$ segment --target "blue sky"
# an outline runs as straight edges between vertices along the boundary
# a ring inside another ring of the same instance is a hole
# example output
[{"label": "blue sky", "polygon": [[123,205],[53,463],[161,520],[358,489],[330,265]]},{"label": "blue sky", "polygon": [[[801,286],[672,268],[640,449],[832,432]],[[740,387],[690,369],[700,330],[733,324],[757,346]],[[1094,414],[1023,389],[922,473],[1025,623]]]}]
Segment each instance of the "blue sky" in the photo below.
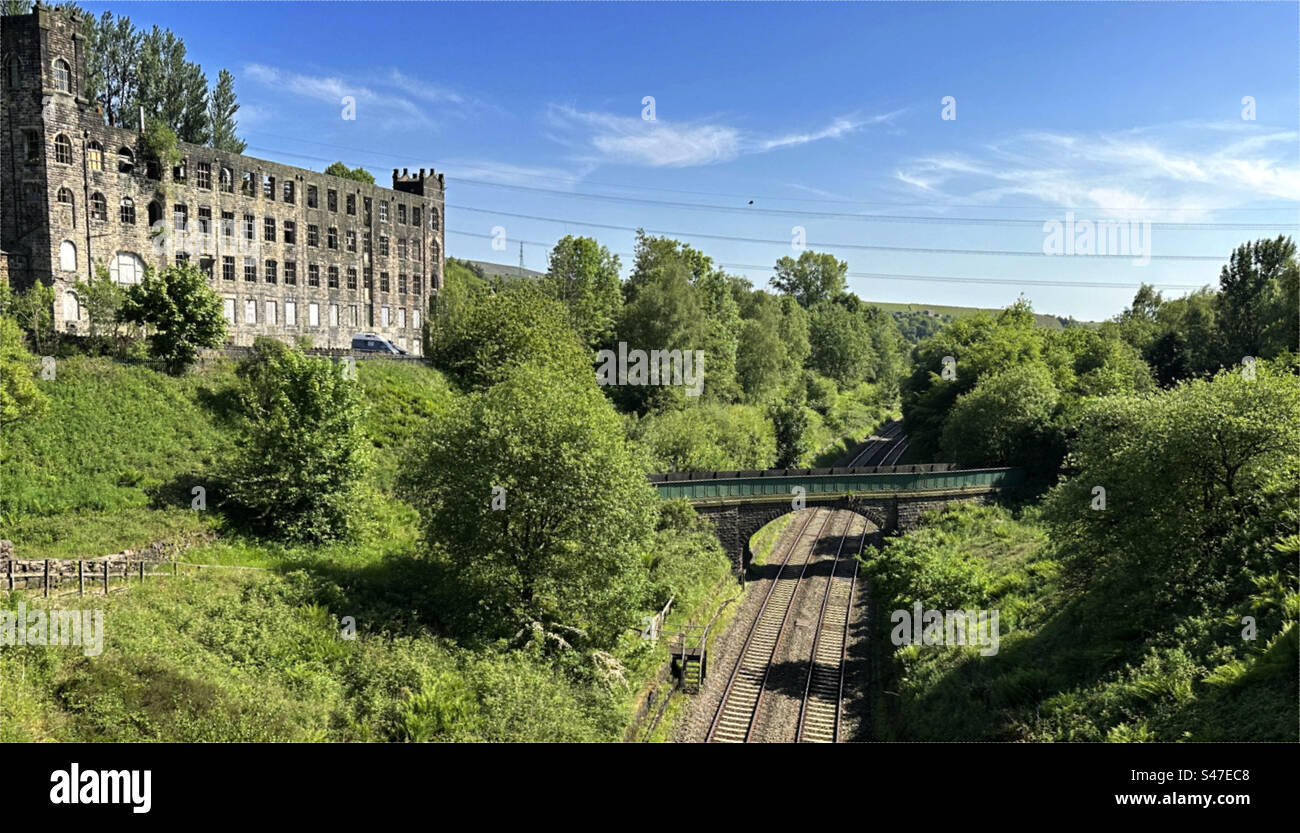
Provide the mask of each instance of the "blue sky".
[{"label": "blue sky", "polygon": [[[222,66],[236,74],[241,130],[252,155],[319,169],[335,159],[366,167],[385,183],[394,167],[435,167],[447,175],[448,251],[455,256],[517,264],[522,240],[526,267],[543,270],[550,244],[567,233],[592,235],[630,263],[634,227],[671,232],[762,286],[800,227],[810,248],[834,252],[849,263],[851,288],[866,300],[1002,307],[1023,293],[1039,311],[1096,320],[1122,310],[1139,281],[1177,288],[1216,282],[1221,260],[1239,242],[1296,228],[1300,195],[1298,8],[1294,3],[645,4],[347,3],[135,3],[85,4],[176,30],[212,79]],[[1044,256],[1045,221],[1065,221],[1067,211],[1080,220],[1150,223],[1150,263],[1128,257]],[[1022,251],[1028,256],[887,250],[892,248]],[[341,98],[356,98],[356,120],[343,120]],[[945,96],[956,101],[956,119],[941,119]],[[643,97],[655,97],[655,120],[643,119]],[[495,228],[504,229],[506,251],[491,248]],[[1255,100],[1255,119],[1242,118],[1245,96]]]}]

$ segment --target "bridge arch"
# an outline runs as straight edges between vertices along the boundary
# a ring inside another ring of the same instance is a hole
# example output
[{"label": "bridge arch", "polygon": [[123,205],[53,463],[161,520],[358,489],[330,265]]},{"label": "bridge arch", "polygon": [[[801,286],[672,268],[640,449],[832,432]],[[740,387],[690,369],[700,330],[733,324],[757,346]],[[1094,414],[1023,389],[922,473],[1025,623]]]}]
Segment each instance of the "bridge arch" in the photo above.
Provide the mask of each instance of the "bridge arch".
[{"label": "bridge arch", "polygon": [[[835,511],[849,511],[866,521],[866,547],[878,545],[883,535],[883,525],[880,512],[871,507],[855,505],[847,500],[836,503],[823,502],[807,505],[800,509],[787,507],[783,512],[774,507],[770,512],[757,514],[750,520],[757,526],[749,533],[749,524],[742,524],[736,535],[742,539],[739,557],[733,555],[733,564],[738,567],[749,567],[757,555],[753,550],[756,538],[768,527],[784,517],[794,518],[823,508]],[[767,560],[769,564],[777,557],[774,549],[768,551]],[[774,548],[779,535],[770,542]],[[802,519],[794,519],[793,524],[797,526]],[[709,515],[707,510],[699,514]]]}]

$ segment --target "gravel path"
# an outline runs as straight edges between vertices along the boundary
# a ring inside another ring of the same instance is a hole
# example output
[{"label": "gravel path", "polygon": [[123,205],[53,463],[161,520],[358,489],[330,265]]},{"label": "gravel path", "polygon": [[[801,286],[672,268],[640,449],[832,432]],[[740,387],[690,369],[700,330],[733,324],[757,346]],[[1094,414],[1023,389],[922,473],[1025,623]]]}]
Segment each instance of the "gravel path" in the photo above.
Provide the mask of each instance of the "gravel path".
[{"label": "gravel path", "polygon": [[[875,527],[859,515],[845,510],[812,509],[806,534],[813,535],[830,513],[831,517],[821,538],[816,541],[808,570],[793,599],[785,632],[778,647],[751,739],[759,742],[792,742],[795,736],[819,614],[837,548],[847,526],[850,534],[844,545],[845,553],[856,551],[859,534],[869,533],[868,546],[879,536]],[[677,722],[671,739],[678,742],[699,742],[705,739],[741,649],[780,566],[807,519],[804,515],[786,528],[772,549],[768,564],[756,569],[761,576],[749,583],[745,596],[725,633],[718,638],[709,653],[709,673],[700,692],[693,696],[685,714]],[[841,739],[855,740],[863,724],[864,709],[869,703],[866,669],[865,630],[866,596],[859,581],[850,620],[845,692],[846,707]],[[839,570],[843,571],[848,558],[845,554]]]}]

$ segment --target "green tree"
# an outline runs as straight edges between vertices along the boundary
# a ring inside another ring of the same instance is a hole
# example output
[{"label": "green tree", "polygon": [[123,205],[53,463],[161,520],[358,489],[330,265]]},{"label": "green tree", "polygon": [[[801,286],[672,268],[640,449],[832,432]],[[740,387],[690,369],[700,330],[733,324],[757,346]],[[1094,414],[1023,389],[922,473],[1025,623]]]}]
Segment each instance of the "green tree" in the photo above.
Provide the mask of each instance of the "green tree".
[{"label": "green tree", "polygon": [[683,408],[654,412],[634,423],[630,432],[646,449],[649,467],[656,471],[726,470],[758,470],[770,468],[777,456],[777,441],[772,425],[763,408],[710,402]]},{"label": "green tree", "polygon": [[336,161],[325,168],[323,173],[363,183],[374,184],[375,180],[373,176],[363,168],[359,166],[353,169],[348,168],[345,164],[340,161]]},{"label": "green tree", "polygon": [[565,304],[569,312],[570,324],[586,345],[593,348],[610,342],[622,305],[622,296],[619,275],[619,258],[593,239],[568,235],[557,242],[550,255],[548,271],[542,282],[548,295]]},{"label": "green tree", "polygon": [[255,342],[253,356],[241,362],[237,370],[241,383],[238,393],[242,420],[237,455],[228,477],[230,510],[259,531],[284,540],[316,544],[356,536],[357,508],[367,464],[361,422],[365,412],[356,383],[345,378],[342,365],[323,358],[310,358],[276,340],[261,337]]},{"label": "green tree", "polygon": [[140,62],[143,37],[128,17],[116,17],[106,10],[92,26],[93,41],[87,52],[88,67],[97,84],[95,99],[103,107],[106,124],[119,127],[134,126],[137,118],[131,111],[132,105],[138,100],[137,91],[139,83],[138,67]]},{"label": "green tree", "polygon": [[146,116],[155,116],[171,129],[181,141],[200,145],[208,143],[211,129],[208,111],[208,82],[202,69],[198,64],[186,60],[185,43],[171,31],[154,26],[141,42],[136,83],[136,106],[143,106]]},{"label": "green tree", "polygon": [[569,326],[567,311],[560,303],[547,297],[534,284],[520,284],[494,294],[475,294],[465,300],[453,319],[439,319],[436,332],[431,328],[431,359],[469,389],[488,388],[510,375],[514,368],[525,363],[547,364],[572,378],[595,378],[590,355]]},{"label": "green tree", "polygon": [[958,397],[945,422],[943,432],[943,447],[946,460],[967,463],[1006,463],[1026,466],[1038,470],[1054,471],[1059,460],[1052,423],[1059,397],[1051,372],[1044,364],[1033,363],[1018,366],[984,378],[969,392]]},{"label": "green tree", "polygon": [[87,282],[77,281],[72,291],[81,307],[86,312],[89,323],[89,334],[92,339],[101,339],[107,337],[115,337],[118,333],[118,315],[125,301],[125,290],[112,279],[108,269],[101,262],[95,265],[94,276]]},{"label": "green tree", "polygon": [[[1151,626],[1142,620],[1176,607],[1204,604],[1221,616],[1226,599],[1254,594],[1254,579],[1278,573],[1289,574],[1294,588],[1296,560],[1273,548],[1274,543],[1295,532],[1297,521],[1296,481],[1300,475],[1300,386],[1292,368],[1260,360],[1253,380],[1237,369],[1226,369],[1211,380],[1187,381],[1155,396],[1099,398],[1086,405],[1070,450],[1075,475],[1055,488],[1044,505],[1054,543],[1075,586],[1088,587],[1100,598],[1125,598],[1131,629]],[[1104,488],[1104,509],[1097,507],[1098,487]]]},{"label": "green tree", "polygon": [[737,350],[736,369],[738,380],[748,402],[760,402],[776,396],[789,384],[792,369],[787,343],[782,337],[783,318],[780,304],[767,293],[754,293],[762,299],[752,304],[751,315],[743,319]]},{"label": "green tree", "polygon": [[443,287],[431,300],[430,313],[423,328],[424,354],[435,359],[441,355],[446,355],[466,324],[466,318],[473,306],[490,293],[489,285],[483,278],[481,271],[476,271],[467,263],[455,258],[446,258]]},{"label": "green tree", "polygon": [[654,527],[656,498],[623,435],[620,420],[589,376],[578,380],[547,365],[522,364],[492,388],[476,393],[430,431],[404,479],[404,492],[420,514],[426,545],[432,555],[446,557],[467,597],[474,600],[484,633],[505,637],[532,634],[585,647],[608,647],[631,622],[647,591],[643,561]]},{"label": "green tree", "polygon": [[147,269],[143,281],[128,288],[120,316],[122,321],[145,326],[153,330],[149,337],[151,354],[162,360],[169,374],[181,374],[194,363],[198,348],[221,346],[224,342],[228,331],[222,311],[222,299],[208,284],[205,274],[196,266],[187,262],[169,267],[161,272]]},{"label": "green tree", "polygon": [[244,152],[247,144],[236,135],[237,125],[235,116],[240,106],[236,99],[233,76],[227,69],[220,69],[217,83],[211,92],[209,102],[209,116],[211,145],[216,149],[239,154]]},{"label": "green tree", "polygon": [[1219,325],[1224,336],[1226,349],[1225,364],[1236,364],[1245,356],[1261,356],[1271,341],[1282,342],[1272,332],[1280,327],[1289,331],[1296,316],[1296,309],[1283,310],[1285,318],[1275,322],[1278,298],[1286,294],[1283,286],[1285,274],[1296,269],[1296,247],[1291,238],[1280,236],[1272,240],[1260,240],[1239,246],[1231,255],[1229,264],[1222,268],[1218,301]]},{"label": "green tree", "polygon": [[38,353],[44,354],[47,350],[52,348],[57,338],[54,328],[53,317],[55,298],[55,291],[52,286],[38,282],[18,293],[9,292],[6,284],[4,288],[3,303],[0,313],[13,317],[22,329],[31,335],[33,345]]},{"label": "green tree", "polygon": [[811,250],[803,250],[797,260],[787,256],[779,259],[775,266],[775,274],[771,279],[771,285],[781,292],[793,296],[804,308],[810,308],[822,302],[834,300],[845,291],[848,264],[827,253],[817,253]]},{"label": "green tree", "polygon": [[[683,258],[668,258],[656,264],[649,273],[640,277],[636,291],[625,304],[617,331],[617,340],[627,343],[629,349],[652,350],[703,350],[709,335],[709,324],[699,295],[691,283],[691,268]],[[626,385],[613,389],[612,394],[623,410],[643,412],[653,409],[680,407],[686,404],[686,394],[678,387],[637,385]],[[705,352],[704,383],[707,392],[711,383],[713,357]]]},{"label": "green tree", "polygon": [[[912,371],[902,386],[903,411],[909,442],[925,456],[941,454],[943,425],[958,396],[974,388],[981,378],[1022,364],[1043,360],[1043,334],[1035,330],[1033,313],[1027,303],[1019,302],[994,315],[983,313],[957,319],[914,349]],[[949,379],[944,374],[945,366],[949,369]]]},{"label": "green tree", "polygon": [[23,347],[21,329],[15,321],[7,317],[0,317],[0,426],[6,426],[18,421],[41,413],[48,405],[48,399],[35,383],[36,358]]},{"label": "green tree", "polygon": [[809,409],[797,403],[782,403],[771,408],[770,418],[773,424],[777,449],[774,468],[798,467],[800,461],[809,450],[807,435],[809,424]]},{"label": "green tree", "polygon": [[142,147],[146,156],[157,160],[161,168],[165,171],[172,169],[182,161],[182,155],[178,143],[179,139],[175,131],[159,118],[146,116],[146,128],[141,137]]},{"label": "green tree", "polygon": [[873,348],[870,332],[860,316],[839,304],[824,302],[811,310],[809,333],[811,352],[808,363],[813,370],[834,380],[843,388],[873,377],[878,358]]}]

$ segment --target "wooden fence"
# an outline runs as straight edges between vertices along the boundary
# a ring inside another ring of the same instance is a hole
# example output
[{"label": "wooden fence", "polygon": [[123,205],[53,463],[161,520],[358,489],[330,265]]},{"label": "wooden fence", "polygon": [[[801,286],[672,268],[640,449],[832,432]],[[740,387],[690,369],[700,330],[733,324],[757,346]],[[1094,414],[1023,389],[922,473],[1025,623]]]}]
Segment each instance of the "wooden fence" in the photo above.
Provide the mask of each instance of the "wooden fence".
[{"label": "wooden fence", "polygon": [[183,572],[196,573],[215,568],[261,570],[265,568],[230,565],[200,564],[170,560],[118,558],[102,559],[75,560],[47,559],[37,561],[10,559],[0,560],[0,592],[7,594],[20,590],[39,593],[45,598],[57,598],[66,596],[105,595],[127,589],[133,584],[139,584],[152,577],[178,576]]}]

